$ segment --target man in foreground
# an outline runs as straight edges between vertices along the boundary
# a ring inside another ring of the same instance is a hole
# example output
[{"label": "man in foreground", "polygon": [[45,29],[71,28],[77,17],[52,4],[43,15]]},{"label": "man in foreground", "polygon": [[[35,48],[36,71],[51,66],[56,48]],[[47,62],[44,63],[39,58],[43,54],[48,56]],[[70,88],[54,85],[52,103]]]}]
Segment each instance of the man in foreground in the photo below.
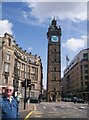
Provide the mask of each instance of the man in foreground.
[{"label": "man in foreground", "polygon": [[0,105],[2,110],[2,120],[6,120],[8,117],[8,120],[11,118],[16,119],[14,118],[18,118],[19,115],[18,110],[18,104],[15,99],[14,99],[12,95],[14,90],[15,89],[11,86],[7,86],[5,89],[5,94],[2,96],[2,100]]}]

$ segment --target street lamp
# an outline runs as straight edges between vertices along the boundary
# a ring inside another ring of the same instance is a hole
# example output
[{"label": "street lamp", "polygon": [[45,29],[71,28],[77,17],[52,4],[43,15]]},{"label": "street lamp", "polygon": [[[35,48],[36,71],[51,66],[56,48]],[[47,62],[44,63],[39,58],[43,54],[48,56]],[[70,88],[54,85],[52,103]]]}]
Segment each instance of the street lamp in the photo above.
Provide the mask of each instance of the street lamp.
[{"label": "street lamp", "polygon": [[29,60],[28,62],[28,57],[27,55],[27,59],[26,70],[26,76],[25,81],[25,85],[24,89],[25,87],[24,94],[24,111],[26,108],[26,102],[27,94],[26,96],[27,89],[27,85],[28,73],[28,64]]},{"label": "street lamp", "polygon": [[61,86],[61,96],[63,99],[64,94],[63,96],[63,86]]}]

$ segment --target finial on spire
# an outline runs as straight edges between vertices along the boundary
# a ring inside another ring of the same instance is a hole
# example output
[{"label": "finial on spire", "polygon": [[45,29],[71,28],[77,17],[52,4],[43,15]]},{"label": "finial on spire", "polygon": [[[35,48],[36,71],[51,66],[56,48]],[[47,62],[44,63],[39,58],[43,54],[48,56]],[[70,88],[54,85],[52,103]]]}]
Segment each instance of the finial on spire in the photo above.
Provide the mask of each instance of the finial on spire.
[{"label": "finial on spire", "polygon": [[55,26],[56,26],[56,22],[55,15],[52,20],[52,25]]}]

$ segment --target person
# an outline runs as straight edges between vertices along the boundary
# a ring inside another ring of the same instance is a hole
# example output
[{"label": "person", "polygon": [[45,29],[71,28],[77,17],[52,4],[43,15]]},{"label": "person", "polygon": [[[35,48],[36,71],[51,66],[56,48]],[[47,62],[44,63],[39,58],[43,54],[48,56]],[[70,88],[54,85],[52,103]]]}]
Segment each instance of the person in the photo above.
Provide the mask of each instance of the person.
[{"label": "person", "polygon": [[16,98],[15,98],[18,104],[19,104],[20,100],[20,96],[18,95],[21,93],[17,92],[17,94]]},{"label": "person", "polygon": [[5,89],[5,93],[2,97],[1,103],[0,106],[2,110],[2,117],[1,115],[2,119],[3,120],[7,120],[8,119],[9,120],[10,118],[17,119],[19,116],[18,108],[18,104],[13,96],[12,96],[14,89],[12,86],[7,86]]}]

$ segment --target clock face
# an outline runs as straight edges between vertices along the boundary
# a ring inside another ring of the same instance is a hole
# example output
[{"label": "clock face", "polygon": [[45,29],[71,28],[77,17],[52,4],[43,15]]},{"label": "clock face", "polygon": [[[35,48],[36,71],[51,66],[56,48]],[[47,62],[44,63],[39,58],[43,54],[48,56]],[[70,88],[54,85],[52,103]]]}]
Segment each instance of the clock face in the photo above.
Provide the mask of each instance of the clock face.
[{"label": "clock face", "polygon": [[58,36],[54,35],[51,36],[51,41],[54,42],[58,42]]}]

